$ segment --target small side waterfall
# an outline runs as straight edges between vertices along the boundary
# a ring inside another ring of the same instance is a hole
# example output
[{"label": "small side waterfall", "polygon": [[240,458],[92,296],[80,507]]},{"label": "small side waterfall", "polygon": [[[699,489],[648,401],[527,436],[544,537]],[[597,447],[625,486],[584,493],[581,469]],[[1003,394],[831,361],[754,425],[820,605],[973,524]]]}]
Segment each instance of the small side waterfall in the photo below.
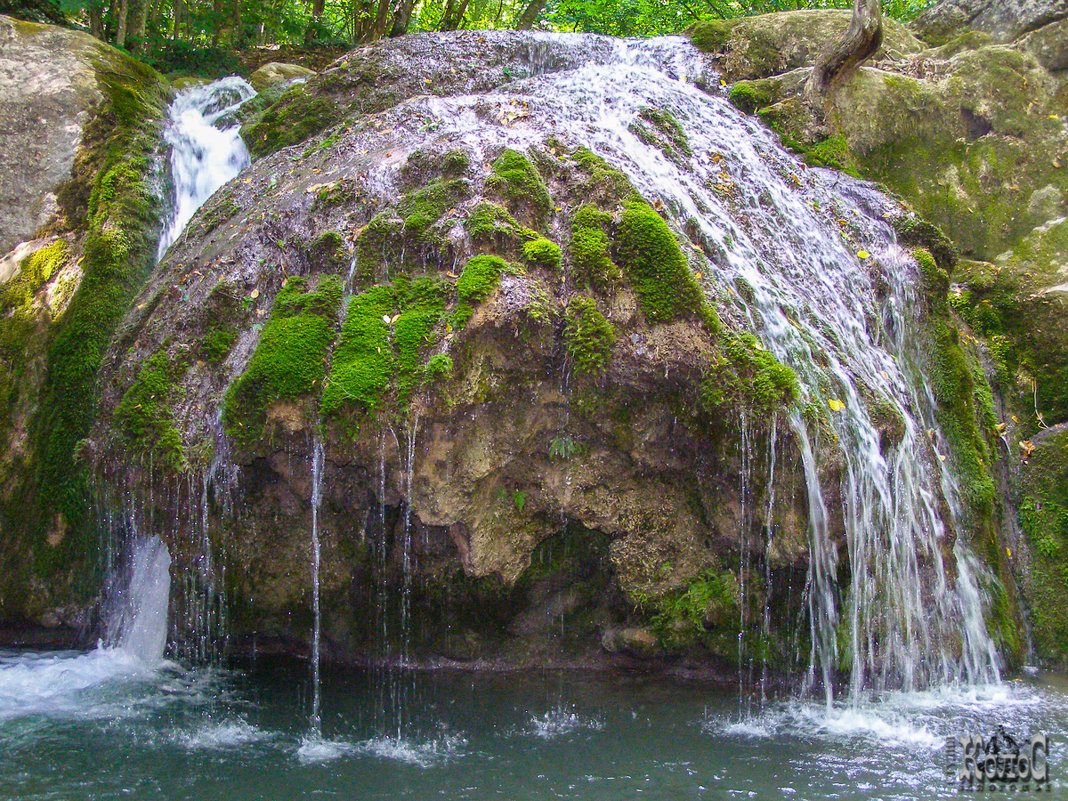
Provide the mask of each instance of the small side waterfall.
[{"label": "small side waterfall", "polygon": [[174,183],[173,216],[160,238],[157,257],[161,259],[200,206],[220,187],[241,172],[250,162],[250,156],[239,133],[239,126],[233,124],[232,115],[246,101],[255,95],[255,90],[240,77],[229,77],[212,83],[192,87],[179,93],[169,108],[169,121],[164,135],[171,148],[170,164]]},{"label": "small side waterfall", "polygon": [[136,540],[132,545],[128,584],[115,607],[116,611],[108,622],[107,642],[113,647],[149,665],[155,665],[162,657],[166,646],[170,583],[169,571],[171,559],[168,549],[158,537],[152,536]]}]

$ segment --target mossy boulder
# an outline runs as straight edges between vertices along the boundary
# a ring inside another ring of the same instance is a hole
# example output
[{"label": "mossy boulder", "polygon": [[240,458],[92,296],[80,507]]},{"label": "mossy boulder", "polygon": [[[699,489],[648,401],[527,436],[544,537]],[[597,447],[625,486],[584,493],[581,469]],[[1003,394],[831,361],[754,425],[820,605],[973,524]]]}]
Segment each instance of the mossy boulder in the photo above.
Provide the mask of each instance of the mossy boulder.
[{"label": "mossy boulder", "polygon": [[[726,80],[730,82],[763,78],[811,65],[821,50],[844,34],[850,24],[851,12],[847,10],[819,10],[774,13],[726,20],[709,20],[695,23],[688,31],[691,40],[700,50],[715,56]],[[879,61],[898,59],[919,52],[924,46],[908,29],[896,21],[884,18],[884,41],[874,58]]]},{"label": "mossy boulder", "polygon": [[262,92],[270,88],[280,85],[290,85],[296,82],[307,80],[315,75],[314,71],[300,65],[275,62],[269,62],[256,69],[248,78],[249,82],[257,92]]},{"label": "mossy boulder", "polygon": [[[97,374],[111,339],[136,292],[154,264],[159,227],[157,155],[162,144],[161,125],[170,90],[165,80],[148,67],[83,33],[0,18],[0,74],[0,130],[5,130],[5,154],[0,159],[0,252],[26,240],[0,261],[2,278],[0,385],[7,401],[0,431],[0,527],[6,533],[0,546],[0,619],[45,621],[52,625],[74,625],[69,615],[54,610],[85,608],[99,588],[96,578],[98,537],[84,458],[86,442],[96,412]],[[166,418],[145,413],[139,420],[129,418],[131,437],[162,430]],[[153,376],[146,372],[142,395],[151,400]]]}]

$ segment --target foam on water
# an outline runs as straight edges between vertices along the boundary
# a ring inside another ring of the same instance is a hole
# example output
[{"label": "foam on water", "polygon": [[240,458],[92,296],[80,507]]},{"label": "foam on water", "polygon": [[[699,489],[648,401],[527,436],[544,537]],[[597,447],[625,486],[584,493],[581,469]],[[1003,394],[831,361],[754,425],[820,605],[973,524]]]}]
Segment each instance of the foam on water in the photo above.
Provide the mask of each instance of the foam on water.
[{"label": "foam on water", "polygon": [[189,750],[237,748],[270,739],[272,735],[240,718],[232,718],[217,722],[204,723],[192,730],[175,732],[174,739],[176,743]]},{"label": "foam on water", "polygon": [[581,715],[575,712],[573,707],[558,706],[540,715],[532,715],[529,726],[523,731],[544,740],[550,740],[569,735],[579,730],[600,731],[603,727],[603,722],[597,718]]},{"label": "foam on water", "polygon": [[167,548],[157,537],[141,539],[133,545],[128,583],[116,600],[106,642],[90,653],[18,654],[0,655],[0,720],[36,715],[92,717],[111,713],[115,707],[114,690],[147,681],[153,677],[160,666],[166,641],[170,558]]},{"label": "foam on water", "polygon": [[466,738],[457,734],[442,734],[437,737],[421,741],[412,738],[384,736],[372,738],[359,744],[356,749],[361,753],[392,761],[405,763],[425,768],[462,755],[467,742]]}]

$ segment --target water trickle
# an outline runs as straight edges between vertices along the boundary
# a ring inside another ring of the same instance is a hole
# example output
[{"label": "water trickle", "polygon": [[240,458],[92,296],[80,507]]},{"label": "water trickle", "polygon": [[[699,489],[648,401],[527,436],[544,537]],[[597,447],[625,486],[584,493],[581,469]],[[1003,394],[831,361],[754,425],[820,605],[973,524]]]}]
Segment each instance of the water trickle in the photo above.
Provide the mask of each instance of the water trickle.
[{"label": "water trickle", "polygon": [[313,442],[311,472],[311,502],[312,600],[313,622],[311,660],[313,697],[310,724],[312,736],[321,736],[322,729],[321,718],[321,686],[320,663],[321,628],[320,589],[320,569],[321,551],[318,524],[318,516],[322,495],[322,477],[325,455],[324,444],[317,434]]},{"label": "water trickle", "polygon": [[232,115],[246,101],[257,93],[244,79],[232,76],[212,83],[188,88],[179,92],[169,109],[164,137],[172,149],[170,163],[174,186],[172,217],[159,239],[157,258],[161,257],[181,233],[198,208],[218,189],[249,165],[250,157]]}]

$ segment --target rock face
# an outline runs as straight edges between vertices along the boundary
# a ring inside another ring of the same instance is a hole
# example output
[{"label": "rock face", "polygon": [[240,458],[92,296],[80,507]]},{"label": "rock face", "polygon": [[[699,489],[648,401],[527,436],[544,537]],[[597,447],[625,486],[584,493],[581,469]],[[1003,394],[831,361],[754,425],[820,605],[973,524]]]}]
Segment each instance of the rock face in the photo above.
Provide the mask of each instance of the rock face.
[{"label": "rock face", "polygon": [[89,515],[86,474],[76,455],[76,444],[87,435],[95,405],[95,373],[108,342],[129,301],[152,265],[158,221],[158,123],[169,91],[158,74],[86,34],[0,17],[0,126],[6,147],[0,157],[0,253],[0,363],[0,623],[34,621],[83,629],[85,602],[96,593],[90,576],[96,570],[96,532]]},{"label": "rock face", "polygon": [[944,0],[926,10],[912,25],[920,37],[931,45],[941,45],[970,30],[983,32],[1002,42],[1012,41],[1026,34],[1068,17],[1068,4],[1061,0]]},{"label": "rock face", "polygon": [[7,253],[19,243],[31,238],[59,212],[56,190],[69,179],[86,122],[102,98],[92,60],[99,51],[99,43],[92,37],[48,26],[0,17],[0,134],[6,144],[0,156],[0,253]]},{"label": "rock face", "polygon": [[[905,224],[900,207],[851,179],[802,169],[763,128],[726,104],[706,58],[677,38],[633,45],[592,37],[460,33],[418,36],[359,49],[282,98],[244,129],[261,158],[203,207],[134,303],[102,369],[102,414],[82,452],[132,526],[163,535],[188,580],[175,615],[193,640],[203,635],[225,586],[231,639],[239,648],[302,650],[311,631],[312,551],[320,547],[324,647],[334,659],[445,659],[547,664],[694,657],[719,667],[759,658],[782,668],[802,654],[813,631],[826,679],[847,665],[857,676],[885,658],[890,672],[941,670],[941,659],[915,660],[918,639],[900,652],[871,654],[858,632],[854,664],[836,657],[839,594],[854,598],[853,628],[962,646],[959,606],[929,595],[929,575],[956,575],[951,544],[972,525],[953,516],[939,480],[939,454],[978,434],[974,398],[954,395],[960,437],[946,445],[904,370],[923,368],[926,328],[907,342],[895,333],[890,306],[948,339],[945,270],[952,266],[952,248],[913,219],[919,263],[891,246],[890,224]],[[887,540],[917,555],[917,572],[887,587],[901,603],[879,605],[861,598],[889,572]],[[958,347],[948,342],[943,384],[973,383]],[[989,475],[975,509],[993,502]]]},{"label": "rock face", "polygon": [[[1012,529],[1018,502],[1027,539],[1011,551],[1019,555],[1001,566],[1003,576],[1015,575],[1034,597],[1063,598],[1067,588],[1048,571],[1029,575],[1024,548],[1048,549],[1048,542],[1068,543],[1048,516],[1030,515],[1027,508],[1049,508],[1035,493],[1032,467],[1018,463],[1019,446],[1045,427],[1068,419],[1068,342],[1064,288],[1068,257],[1064,237],[1068,190],[1068,130],[1064,113],[1068,99],[1064,54],[1068,41],[1065,3],[1023,2],[942,2],[915,22],[920,37],[939,46],[916,51],[888,53],[856,73],[831,100],[832,131],[817,132],[799,94],[807,73],[804,68],[735,83],[730,94],[738,106],[760,116],[811,163],[832,165],[884,183],[945,232],[963,256],[952,277],[951,305],[959,323],[977,338],[1002,407],[995,421],[1008,449],[1007,471],[1013,486],[1004,526]],[[1062,633],[1055,633],[1046,615],[1034,633],[1042,656],[1061,661],[1068,652]],[[746,45],[737,42],[711,51],[725,64]],[[755,30],[774,31],[780,26],[773,16],[749,21]]]}]

